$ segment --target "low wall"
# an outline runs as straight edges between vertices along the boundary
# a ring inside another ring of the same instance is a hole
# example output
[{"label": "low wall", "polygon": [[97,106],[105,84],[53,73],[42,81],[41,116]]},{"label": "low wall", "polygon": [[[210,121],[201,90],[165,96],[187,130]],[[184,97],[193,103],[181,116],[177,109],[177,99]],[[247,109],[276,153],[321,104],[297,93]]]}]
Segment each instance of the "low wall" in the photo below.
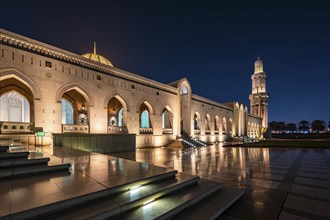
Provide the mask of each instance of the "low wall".
[{"label": "low wall", "polygon": [[69,147],[82,150],[95,152],[100,153],[111,153],[128,152],[135,151],[136,147],[136,134],[77,134],[67,133],[61,134],[53,133],[53,147]]},{"label": "low wall", "polygon": [[23,144],[36,145],[51,145],[52,141],[52,137],[50,133],[46,133],[46,136],[42,137],[38,137],[34,134],[0,134],[0,139],[2,138],[6,138],[11,139],[15,141],[19,142]]},{"label": "low wall", "polygon": [[139,148],[152,147],[156,147],[165,146],[176,139],[177,138],[176,135],[168,134],[159,135],[147,134],[141,134],[136,136],[136,147]]}]

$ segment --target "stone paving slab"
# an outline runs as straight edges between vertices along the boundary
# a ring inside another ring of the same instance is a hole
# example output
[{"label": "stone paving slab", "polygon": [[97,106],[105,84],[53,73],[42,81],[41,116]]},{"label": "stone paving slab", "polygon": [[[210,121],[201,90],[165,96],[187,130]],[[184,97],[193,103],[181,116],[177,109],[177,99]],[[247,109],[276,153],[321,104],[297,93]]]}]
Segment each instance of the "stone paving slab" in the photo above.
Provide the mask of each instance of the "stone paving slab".
[{"label": "stone paving slab", "polygon": [[[243,197],[218,219],[230,219],[234,220],[241,219],[306,219],[328,219],[319,215],[314,215],[296,207],[283,208],[287,195],[296,196],[321,202],[330,207],[329,195],[330,157],[330,149],[288,148],[270,148],[222,147],[221,144],[211,146],[202,151],[198,152],[198,156],[193,152],[187,156],[183,153],[176,162],[172,168],[179,169],[184,168],[184,172],[191,173],[198,175],[203,174],[205,178],[216,181],[240,187],[246,191]],[[152,162],[162,163],[160,158],[171,159],[166,155],[171,155],[166,148],[156,152],[162,157],[155,155],[151,157],[144,157],[145,150],[138,151],[134,156],[137,161],[154,163]],[[207,168],[206,154],[208,154],[210,162]],[[196,170],[196,164],[201,166]],[[171,154],[177,155],[176,151]]]},{"label": "stone paving slab", "polygon": [[320,187],[330,189],[330,181],[315,179],[316,178],[312,178],[296,177],[295,179],[295,183],[298,184],[307,185],[316,187]]},{"label": "stone paving slab", "polygon": [[329,190],[315,187],[312,187],[299,185],[293,184],[290,192],[301,195],[310,197],[314,197],[315,199],[319,199],[328,200],[330,203],[330,188]]},{"label": "stone paving slab", "polygon": [[[64,149],[65,153],[60,151],[64,148],[58,148],[57,151],[61,153],[62,157],[60,158],[44,152],[44,155],[50,157],[53,164],[65,162],[71,163],[72,168],[70,173],[52,174],[39,175],[34,177],[18,178],[7,180],[0,180],[0,196],[1,200],[0,213],[0,217],[11,213],[15,213],[50,204],[54,204],[64,200],[75,198],[81,196],[103,191],[113,187],[158,175],[169,173],[169,169],[161,167],[113,157],[105,155],[92,153],[88,153],[77,150],[68,150]],[[103,179],[103,183],[99,181]]]},{"label": "stone paving slab", "polygon": [[281,212],[281,215],[279,216],[279,220],[309,220],[309,218],[307,218],[299,216],[285,212]]},{"label": "stone paving slab", "polygon": [[330,214],[329,203],[324,202],[316,200],[317,199],[312,199],[304,197],[292,195],[288,195],[288,196],[285,202],[284,207],[296,210],[303,212],[306,212],[312,214],[316,216],[321,216],[326,218],[330,218]]},{"label": "stone paving slab", "polygon": [[322,173],[325,174],[330,175],[330,173],[329,169],[323,169],[313,168],[307,167],[309,168],[300,167],[299,171],[308,172]]},{"label": "stone paving slab", "polygon": [[297,176],[304,177],[319,179],[324,180],[330,180],[330,175],[318,173],[311,172],[307,172],[299,171],[297,174]]}]

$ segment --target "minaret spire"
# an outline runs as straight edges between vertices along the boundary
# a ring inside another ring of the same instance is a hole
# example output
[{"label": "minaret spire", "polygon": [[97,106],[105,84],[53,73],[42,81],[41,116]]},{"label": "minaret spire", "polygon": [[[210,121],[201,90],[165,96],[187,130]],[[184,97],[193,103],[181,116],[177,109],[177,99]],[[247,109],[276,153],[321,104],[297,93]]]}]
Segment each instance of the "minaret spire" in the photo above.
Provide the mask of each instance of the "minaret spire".
[{"label": "minaret spire", "polygon": [[259,56],[258,58],[255,62],[255,70],[252,76],[251,75],[252,83],[252,93],[249,97],[250,101],[250,108],[251,114],[256,115],[262,118],[262,126],[266,128],[268,125],[268,102],[269,96],[266,90],[266,74],[263,70],[263,61],[259,59]]},{"label": "minaret spire", "polygon": [[96,54],[96,42],[94,42],[94,54]]}]

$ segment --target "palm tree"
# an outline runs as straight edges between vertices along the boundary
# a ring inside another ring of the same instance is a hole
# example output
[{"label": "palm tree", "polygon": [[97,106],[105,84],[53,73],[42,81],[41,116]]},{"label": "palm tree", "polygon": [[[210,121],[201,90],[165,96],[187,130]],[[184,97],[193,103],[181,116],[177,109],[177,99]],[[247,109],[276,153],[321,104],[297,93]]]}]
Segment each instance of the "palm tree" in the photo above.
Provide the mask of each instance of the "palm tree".
[{"label": "palm tree", "polygon": [[306,120],[303,120],[298,123],[299,125],[299,130],[305,132],[309,130],[310,128],[310,122]]},{"label": "palm tree", "polygon": [[284,122],[278,122],[278,128],[281,134],[282,133],[286,130],[286,123]]},{"label": "palm tree", "polygon": [[314,120],[312,123],[311,127],[313,131],[320,133],[318,132],[324,131],[325,127],[325,122],[322,120]]},{"label": "palm tree", "polygon": [[295,123],[288,123],[287,126],[287,130],[291,132],[291,133],[297,130],[297,127]]},{"label": "palm tree", "polygon": [[273,133],[277,133],[279,131],[278,126],[278,122],[274,121],[270,122],[269,121],[269,126],[272,132]]}]

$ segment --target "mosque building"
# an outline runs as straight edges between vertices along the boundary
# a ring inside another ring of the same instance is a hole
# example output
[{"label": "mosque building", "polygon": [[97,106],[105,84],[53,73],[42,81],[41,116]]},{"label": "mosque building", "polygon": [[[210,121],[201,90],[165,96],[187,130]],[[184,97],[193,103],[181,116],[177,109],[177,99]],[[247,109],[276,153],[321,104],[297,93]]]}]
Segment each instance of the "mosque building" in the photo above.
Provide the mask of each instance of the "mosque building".
[{"label": "mosque building", "polygon": [[136,147],[163,146],[184,135],[210,142],[225,141],[237,136],[246,136],[256,138],[261,137],[263,129],[267,128],[268,110],[268,95],[266,91],[266,75],[263,69],[263,64],[259,57],[255,64],[255,71],[252,77],[252,93],[250,97],[250,114],[248,108],[239,102],[221,103],[193,94],[191,86],[187,78],[181,78],[174,82],[166,84],[114,67],[110,61],[97,53],[95,44],[93,53],[80,55],[1,29],[0,31],[0,135],[5,136],[15,135],[23,138],[38,131],[46,132],[45,143],[51,143],[52,134],[56,133],[117,134],[136,134]]}]

